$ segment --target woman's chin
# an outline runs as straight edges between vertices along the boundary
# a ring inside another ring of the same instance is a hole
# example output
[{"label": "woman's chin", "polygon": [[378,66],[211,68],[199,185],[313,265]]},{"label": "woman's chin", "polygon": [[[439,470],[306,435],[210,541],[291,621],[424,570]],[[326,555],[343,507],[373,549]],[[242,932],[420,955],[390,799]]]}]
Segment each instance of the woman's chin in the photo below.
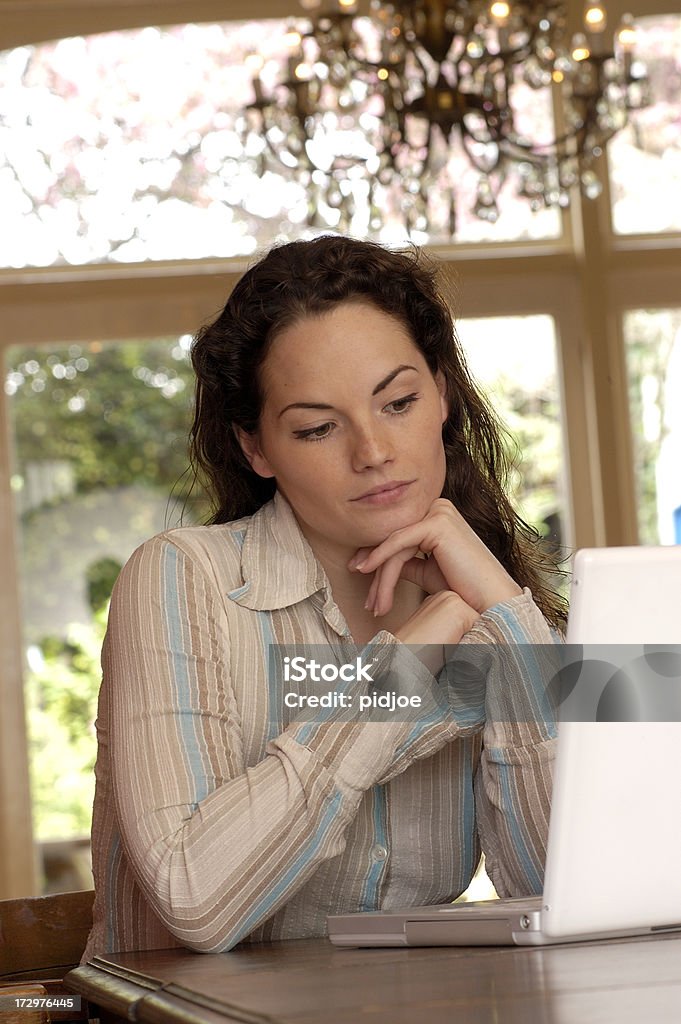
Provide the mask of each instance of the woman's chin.
[{"label": "woman's chin", "polygon": [[380,510],[372,510],[379,513],[375,516],[375,522],[358,531],[358,535],[363,538],[357,545],[363,547],[376,547],[388,538],[394,532],[421,521],[424,517],[427,511],[421,512],[415,508],[389,509],[385,508]]}]

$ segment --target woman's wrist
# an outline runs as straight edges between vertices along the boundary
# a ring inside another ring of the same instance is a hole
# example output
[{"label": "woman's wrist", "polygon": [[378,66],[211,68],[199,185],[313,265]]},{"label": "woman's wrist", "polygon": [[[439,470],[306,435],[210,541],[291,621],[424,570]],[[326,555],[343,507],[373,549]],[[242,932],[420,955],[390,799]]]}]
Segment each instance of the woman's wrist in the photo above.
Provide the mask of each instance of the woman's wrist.
[{"label": "woman's wrist", "polygon": [[523,590],[510,576],[506,575],[505,579],[490,581],[489,585],[479,587],[479,595],[474,605],[475,608],[481,615],[495,605],[510,600],[515,597],[522,595]]}]

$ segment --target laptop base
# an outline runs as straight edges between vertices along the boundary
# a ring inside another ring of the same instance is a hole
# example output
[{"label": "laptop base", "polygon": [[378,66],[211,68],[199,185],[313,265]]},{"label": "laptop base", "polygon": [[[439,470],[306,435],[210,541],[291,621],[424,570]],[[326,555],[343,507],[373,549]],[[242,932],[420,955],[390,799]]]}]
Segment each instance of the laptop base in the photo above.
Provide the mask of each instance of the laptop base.
[{"label": "laptop base", "polygon": [[550,935],[542,930],[542,897],[521,897],[515,898],[356,913],[328,916],[329,938],[334,945],[344,947],[472,946],[539,946],[632,937],[671,931],[681,931],[681,923],[577,935]]}]

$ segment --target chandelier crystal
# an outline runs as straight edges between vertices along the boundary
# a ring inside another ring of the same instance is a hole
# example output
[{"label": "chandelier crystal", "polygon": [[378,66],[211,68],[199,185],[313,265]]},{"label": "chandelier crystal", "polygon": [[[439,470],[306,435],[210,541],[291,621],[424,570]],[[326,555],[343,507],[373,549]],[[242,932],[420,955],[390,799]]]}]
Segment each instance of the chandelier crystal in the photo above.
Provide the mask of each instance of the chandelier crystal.
[{"label": "chandelier crystal", "polygon": [[[370,204],[370,230],[380,227],[385,190],[398,186],[401,212],[408,232],[445,231],[452,237],[456,232],[457,184],[452,168],[452,152],[463,153],[478,177],[472,212],[491,223],[498,219],[498,194],[512,166],[519,171],[518,193],[535,209],[568,206],[573,188],[594,199],[603,188],[593,167],[608,140],[626,124],[628,113],[647,102],[645,70],[633,58],[635,31],[632,17],[625,16],[613,37],[607,38],[605,5],[597,0],[586,0],[582,31],[570,36],[566,3],[561,0],[399,0],[389,3],[372,0],[370,18],[358,16],[355,0],[337,0],[329,10],[318,8],[319,0],[301,0],[307,15],[290,25],[287,35],[289,54],[286,68],[278,79],[265,81],[262,56],[249,56],[255,99],[248,107],[249,129],[260,133],[270,157],[293,172],[308,191],[308,222],[315,227],[331,224],[347,230],[359,199]],[[518,112],[517,96],[528,90],[552,94],[556,129],[537,131],[527,113]]]}]

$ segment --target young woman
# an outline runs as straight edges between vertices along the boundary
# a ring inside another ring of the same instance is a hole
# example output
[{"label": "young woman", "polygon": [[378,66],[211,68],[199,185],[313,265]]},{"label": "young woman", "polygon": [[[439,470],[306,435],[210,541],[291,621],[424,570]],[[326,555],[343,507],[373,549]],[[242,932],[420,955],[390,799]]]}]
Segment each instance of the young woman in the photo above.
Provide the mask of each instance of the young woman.
[{"label": "young woman", "polygon": [[[506,467],[497,425],[468,375],[434,271],[417,252],[396,253],[367,242],[328,236],[275,247],[241,278],[216,322],[200,330],[192,352],[198,387],[191,440],[194,462],[216,503],[212,525],[171,530],[141,545],[122,571],[113,595],[104,652],[93,834],[95,922],[86,953],[183,945],[201,951],[226,951],[239,942],[323,935],[326,913],[451,901],[468,885],[483,849],[489,873],[501,896],[540,892],[548,822],[554,730],[540,708],[538,682],[518,658],[515,678],[489,670],[485,720],[456,713],[455,702],[379,725],[338,711],[287,712],[267,661],[271,645],[327,644],[338,650],[366,644],[384,667],[413,646],[482,644],[510,651],[557,640],[564,608],[547,586],[540,551],[501,490]],[[424,663],[412,659],[414,691],[438,685]]]}]

